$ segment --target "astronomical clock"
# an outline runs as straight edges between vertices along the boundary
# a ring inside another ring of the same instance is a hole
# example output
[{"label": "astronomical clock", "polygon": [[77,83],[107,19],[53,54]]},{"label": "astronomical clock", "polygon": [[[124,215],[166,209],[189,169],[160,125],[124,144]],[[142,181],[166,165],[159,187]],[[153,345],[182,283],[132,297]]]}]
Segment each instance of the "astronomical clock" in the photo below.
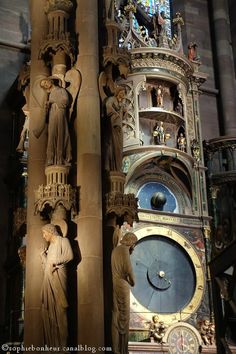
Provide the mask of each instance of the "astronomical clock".
[{"label": "astronomical clock", "polygon": [[[155,28],[156,34],[151,36],[139,25],[146,10],[140,1],[135,8],[131,6],[126,9],[129,13],[129,25],[121,34],[120,46],[126,46],[130,56],[130,69],[126,79],[120,80],[119,85],[125,88],[126,111],[123,118],[123,172],[126,176],[125,193],[135,195],[138,200],[138,214],[139,222],[133,223],[133,230],[138,237],[138,241],[131,257],[132,264],[136,280],[135,286],[131,289],[130,341],[148,341],[150,337],[150,326],[155,315],[165,324],[165,339],[169,346],[170,353],[195,353],[201,342],[198,332],[198,323],[212,315],[209,311],[210,291],[206,264],[208,259],[209,227],[205,180],[205,172],[201,139],[201,121],[199,109],[199,87],[207,77],[199,70],[200,64],[195,51],[197,47],[189,48],[193,51],[187,53],[183,52],[181,36],[182,17],[178,13],[173,20],[174,32],[171,34],[171,26]],[[172,349],[175,347],[187,345],[190,351]]]}]

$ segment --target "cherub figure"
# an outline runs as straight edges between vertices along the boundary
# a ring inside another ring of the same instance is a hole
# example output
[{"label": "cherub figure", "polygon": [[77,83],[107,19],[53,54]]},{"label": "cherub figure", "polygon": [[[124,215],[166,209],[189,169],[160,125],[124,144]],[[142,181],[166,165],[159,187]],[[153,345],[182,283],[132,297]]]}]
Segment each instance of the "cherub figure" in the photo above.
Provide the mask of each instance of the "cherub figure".
[{"label": "cherub figure", "polygon": [[207,319],[204,319],[201,324],[200,329],[200,333],[204,344],[208,346],[208,345],[212,345],[214,344],[215,332],[215,328],[214,324]]},{"label": "cherub figure", "polygon": [[150,338],[160,343],[163,341],[163,338],[165,334],[167,327],[164,323],[163,321],[159,321],[159,317],[156,315],[155,314],[152,318],[152,321],[150,325],[149,334]]}]

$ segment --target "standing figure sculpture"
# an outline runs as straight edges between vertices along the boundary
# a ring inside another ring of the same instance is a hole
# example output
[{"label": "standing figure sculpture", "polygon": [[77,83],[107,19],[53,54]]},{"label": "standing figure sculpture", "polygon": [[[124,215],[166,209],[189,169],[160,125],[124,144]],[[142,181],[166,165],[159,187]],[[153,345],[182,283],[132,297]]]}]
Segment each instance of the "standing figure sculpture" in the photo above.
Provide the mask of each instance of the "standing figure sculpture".
[{"label": "standing figure sculpture", "polygon": [[115,95],[107,98],[105,105],[106,107],[106,116],[109,120],[110,127],[109,136],[109,141],[107,145],[107,155],[106,168],[111,171],[117,171],[122,172],[123,143],[123,135],[122,124],[123,118],[125,111],[125,95],[126,93],[124,87],[117,87],[115,91]]},{"label": "standing figure sculpture", "polygon": [[25,116],[25,120],[20,136],[20,140],[16,149],[16,151],[21,152],[23,152],[25,149],[25,142],[28,137],[29,131],[29,126],[30,112],[27,104],[25,104],[22,109],[22,112],[23,110]]},{"label": "standing figure sculpture", "polygon": [[121,244],[113,249],[111,259],[112,272],[113,290],[113,301],[112,324],[112,336],[113,350],[114,354],[128,354],[129,321],[130,315],[130,286],[134,286],[134,277],[131,263],[130,259],[130,255],[132,252],[137,241],[136,235],[128,231],[124,236],[120,242]]},{"label": "standing figure sculpture", "polygon": [[160,125],[157,124],[159,123],[156,123],[153,129],[153,133],[154,143],[156,145],[161,145],[165,144],[166,138],[165,130],[164,129],[163,123],[161,120]]},{"label": "standing figure sculpture", "polygon": [[162,85],[158,85],[157,90],[156,88],[157,102],[157,107],[163,107],[163,89]]},{"label": "standing figure sculpture", "polygon": [[186,139],[183,134],[184,133],[180,133],[180,134],[177,140],[178,148],[180,150],[184,152],[186,151]]},{"label": "standing figure sculpture", "polygon": [[67,325],[67,306],[68,308],[66,282],[67,284],[66,264],[73,259],[73,253],[68,239],[59,235],[55,225],[51,224],[46,224],[42,229],[44,239],[49,243],[49,247],[41,253],[42,262],[44,270],[44,276],[42,286],[42,316],[43,322],[44,344],[53,347],[60,347],[61,349],[67,345],[67,338],[68,334]]},{"label": "standing figure sculpture", "polygon": [[52,78],[43,79],[41,82],[41,87],[46,90],[49,95],[46,103],[46,107],[48,111],[48,132],[47,155],[47,165],[69,165],[71,160],[71,144],[68,126],[67,117],[67,109],[69,105],[69,96],[67,90],[62,87],[56,85],[56,81],[61,81],[56,78],[50,77]]}]

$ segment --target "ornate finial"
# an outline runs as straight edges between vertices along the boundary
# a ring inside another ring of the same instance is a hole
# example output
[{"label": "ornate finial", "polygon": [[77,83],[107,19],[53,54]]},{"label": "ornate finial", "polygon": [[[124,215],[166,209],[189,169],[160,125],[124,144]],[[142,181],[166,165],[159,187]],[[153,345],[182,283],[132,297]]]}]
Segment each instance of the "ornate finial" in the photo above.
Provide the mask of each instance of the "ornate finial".
[{"label": "ornate finial", "polygon": [[132,1],[130,0],[128,2],[128,3],[124,8],[125,13],[127,14],[131,12],[136,13],[136,7],[133,3],[132,5]]}]

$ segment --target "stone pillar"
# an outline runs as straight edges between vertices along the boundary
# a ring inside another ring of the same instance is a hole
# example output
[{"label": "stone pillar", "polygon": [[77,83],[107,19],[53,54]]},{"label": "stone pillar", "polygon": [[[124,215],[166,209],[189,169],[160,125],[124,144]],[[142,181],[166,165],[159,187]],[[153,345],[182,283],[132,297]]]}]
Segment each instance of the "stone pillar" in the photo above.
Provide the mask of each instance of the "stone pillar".
[{"label": "stone pillar", "polygon": [[231,40],[229,24],[229,16],[227,2],[226,0],[212,0],[212,10],[214,29],[215,39],[216,53],[216,57],[218,68],[219,81],[220,97],[222,109],[223,127],[223,134],[227,135],[236,136],[236,129],[235,110],[236,112],[235,76],[232,52]]},{"label": "stone pillar", "polygon": [[[47,69],[43,61],[38,59],[39,49],[43,34],[47,32],[47,18],[44,12],[44,1],[40,1],[30,0],[30,5],[32,32],[31,51],[30,100],[30,126],[29,131],[28,186],[27,217],[27,246],[26,269],[25,309],[24,342],[25,347],[43,345],[42,323],[41,316],[41,287],[43,274],[40,256],[40,251],[44,248],[44,243],[41,230],[42,222],[39,215],[34,216],[34,192],[40,184],[45,182],[44,172],[45,162],[46,139],[45,134],[41,134],[40,138],[36,139],[33,132],[42,116],[44,105],[43,98],[37,95],[37,86],[40,82],[41,78],[48,75]],[[26,353],[33,353],[33,350]]]},{"label": "stone pillar", "polygon": [[102,201],[101,178],[101,152],[100,129],[100,105],[98,87],[98,67],[99,63],[98,54],[98,22],[97,0],[77,0],[77,31],[79,34],[79,53],[76,67],[80,70],[82,78],[82,83],[78,99],[77,130],[77,184],[80,188],[80,201],[78,221],[78,241],[82,259],[78,266],[78,343],[82,345],[93,346],[98,347],[103,345],[104,341],[104,320],[103,291],[103,263],[102,240]]}]

